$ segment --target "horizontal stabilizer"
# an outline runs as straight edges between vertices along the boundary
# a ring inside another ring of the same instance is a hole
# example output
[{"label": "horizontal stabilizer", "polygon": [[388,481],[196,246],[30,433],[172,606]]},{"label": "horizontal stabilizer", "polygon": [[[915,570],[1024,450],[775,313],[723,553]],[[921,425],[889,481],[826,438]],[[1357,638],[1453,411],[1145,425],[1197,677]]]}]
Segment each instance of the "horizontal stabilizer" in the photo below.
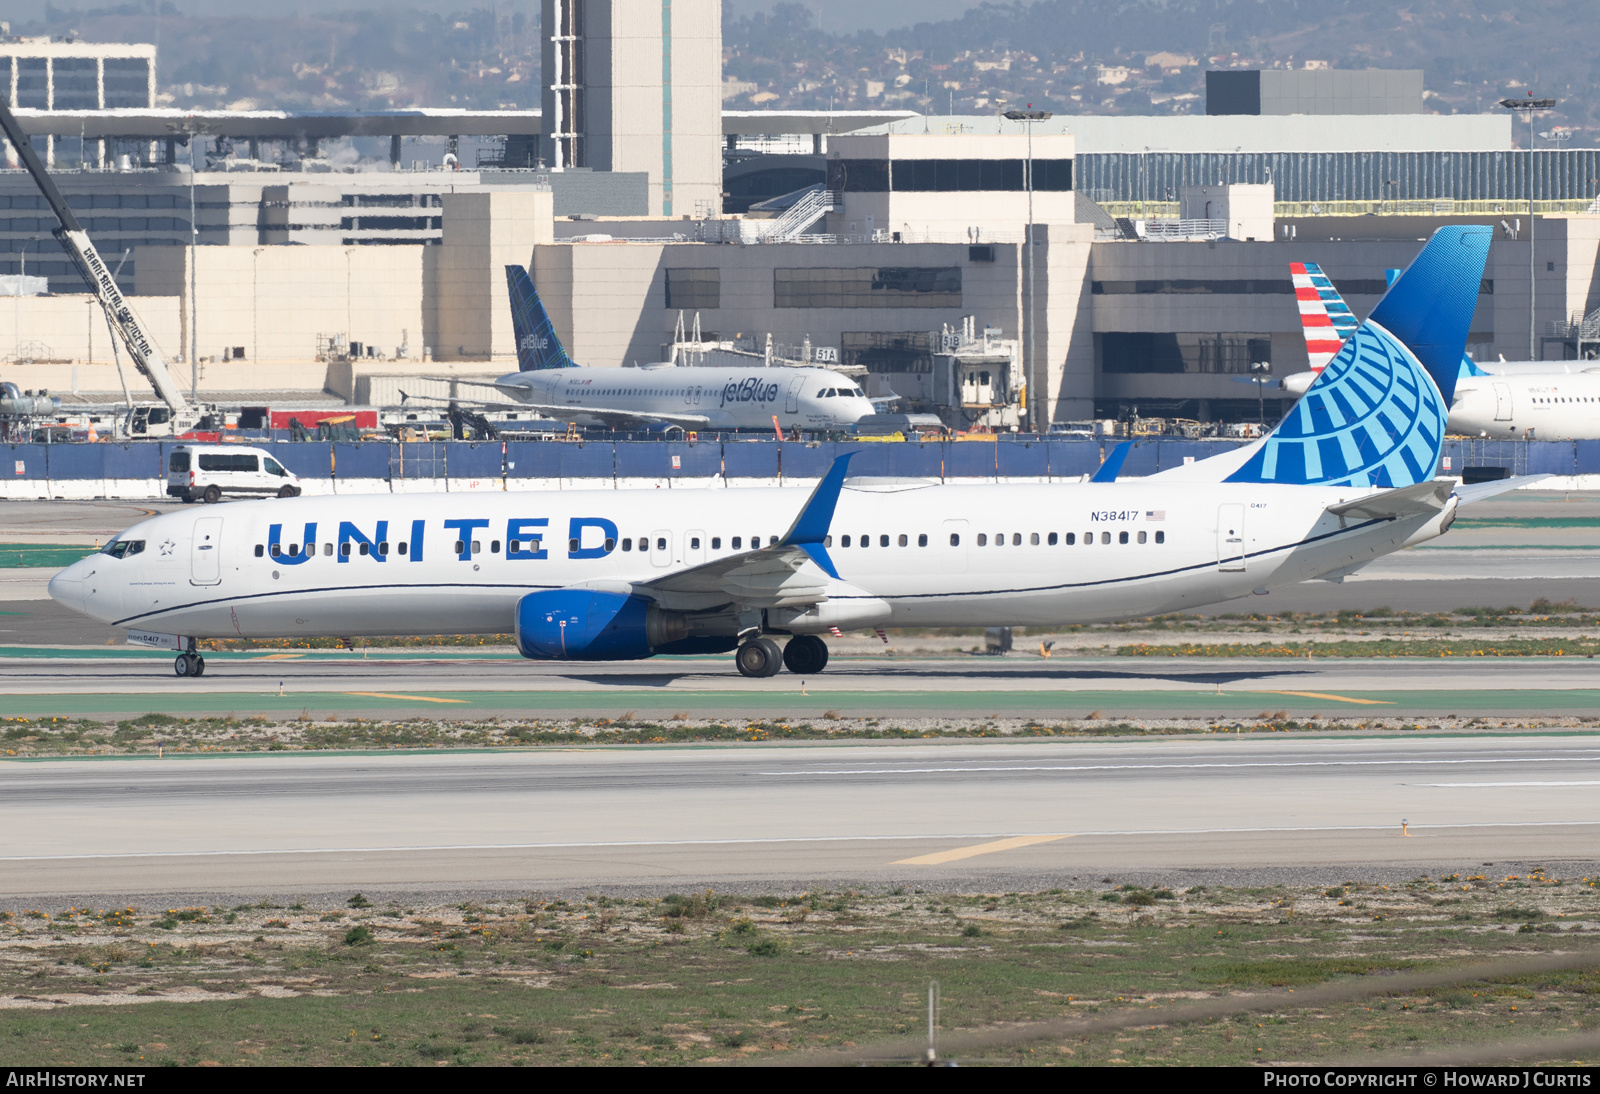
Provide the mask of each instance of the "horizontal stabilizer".
[{"label": "horizontal stabilizer", "polygon": [[1381,492],[1356,501],[1328,506],[1327,511],[1338,516],[1364,520],[1396,519],[1437,513],[1447,506],[1455,484],[1449,480],[1431,480]]},{"label": "horizontal stabilizer", "polygon": [[1515,477],[1467,485],[1457,486],[1454,492],[1462,504],[1468,504],[1540,482],[1553,476],[1546,474],[1535,474]]}]

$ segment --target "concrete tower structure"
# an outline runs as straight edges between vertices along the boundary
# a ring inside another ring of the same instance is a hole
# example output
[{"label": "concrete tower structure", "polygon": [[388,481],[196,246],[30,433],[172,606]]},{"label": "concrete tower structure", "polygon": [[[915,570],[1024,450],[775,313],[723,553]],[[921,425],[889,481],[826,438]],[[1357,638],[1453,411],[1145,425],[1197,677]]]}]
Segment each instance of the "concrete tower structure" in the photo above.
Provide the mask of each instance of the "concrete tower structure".
[{"label": "concrete tower structure", "polygon": [[650,214],[671,216],[721,211],[721,13],[719,0],[542,0],[543,158],[549,168],[649,173]]}]

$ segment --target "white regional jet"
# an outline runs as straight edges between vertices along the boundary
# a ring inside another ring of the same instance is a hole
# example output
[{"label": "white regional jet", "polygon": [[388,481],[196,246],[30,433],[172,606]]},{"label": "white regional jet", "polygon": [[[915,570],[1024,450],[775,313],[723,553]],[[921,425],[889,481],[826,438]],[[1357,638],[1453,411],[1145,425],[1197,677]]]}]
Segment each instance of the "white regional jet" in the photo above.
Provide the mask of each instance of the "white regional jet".
[{"label": "white regional jet", "polygon": [[785,430],[843,430],[875,411],[872,402],[853,381],[834,371],[810,367],[721,367],[654,365],[642,368],[577,367],[566,352],[524,267],[509,265],[506,269],[520,371],[500,378],[494,386],[520,404],[554,417],[623,428],[663,424],[706,430],[773,430],[774,420]]},{"label": "white regional jet", "polygon": [[[1453,377],[1441,377],[1440,387],[1450,406],[1446,428],[1453,434],[1497,439],[1600,440],[1600,365],[1593,362],[1502,362],[1481,364],[1463,356]],[[1312,369],[1283,378],[1284,389],[1304,393],[1356,326],[1354,317],[1331,281],[1315,263],[1291,263],[1291,270]]]},{"label": "white regional jet", "polygon": [[824,636],[835,628],[1057,625],[1167,613],[1319,578],[1335,580],[1380,556],[1438,537],[1451,525],[1459,503],[1528,482],[1525,478],[1460,488],[1436,479],[1446,408],[1430,371],[1457,367],[1491,236],[1487,227],[1446,227],[1439,231],[1273,433],[1249,446],[1140,480],[996,486],[850,482],[843,455],[803,501],[793,490],[617,491],[333,497],[241,502],[203,513],[171,513],[142,522],[51,579],[50,595],[81,613],[131,630],[130,641],[176,650],[179,677],[203,672],[194,639],[514,632],[519,650],[530,659],[583,661],[729,651],[746,676],[818,672],[828,661]]}]

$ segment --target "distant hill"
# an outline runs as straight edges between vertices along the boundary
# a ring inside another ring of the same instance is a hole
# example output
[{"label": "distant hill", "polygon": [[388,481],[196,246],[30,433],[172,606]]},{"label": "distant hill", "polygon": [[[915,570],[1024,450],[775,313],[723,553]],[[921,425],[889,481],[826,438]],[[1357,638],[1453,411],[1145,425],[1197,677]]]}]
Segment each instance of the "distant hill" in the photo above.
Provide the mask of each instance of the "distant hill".
[{"label": "distant hill", "polygon": [[[898,107],[937,112],[983,112],[1028,103],[1065,112],[1148,114],[1204,111],[1204,70],[1215,67],[1303,66],[1421,68],[1426,71],[1427,109],[1447,113],[1492,110],[1497,99],[1530,90],[1562,101],[1540,124],[1600,129],[1600,21],[1582,0],[1423,0],[1402,5],[1370,0],[1041,0],[1035,3],[985,4],[958,17],[882,32],[830,33],[800,3],[780,3],[767,12],[724,3],[725,101],[729,107]],[[414,106],[531,107],[538,105],[538,11],[534,2],[447,14],[424,10],[249,17],[184,15],[170,2],[149,0],[112,9],[47,9],[45,18],[12,26],[13,34],[76,34],[93,41],[155,41],[160,47],[160,83],[175,106],[324,109]]]}]

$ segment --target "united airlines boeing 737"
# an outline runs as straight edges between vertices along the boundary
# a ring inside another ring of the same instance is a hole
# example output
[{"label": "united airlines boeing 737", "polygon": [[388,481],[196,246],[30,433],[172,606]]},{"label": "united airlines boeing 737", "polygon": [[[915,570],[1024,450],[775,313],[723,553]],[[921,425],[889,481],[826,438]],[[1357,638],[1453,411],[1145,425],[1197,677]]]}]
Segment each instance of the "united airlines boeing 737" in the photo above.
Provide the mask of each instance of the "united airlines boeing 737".
[{"label": "united airlines boeing 737", "polygon": [[874,411],[873,403],[853,381],[834,371],[807,367],[757,367],[735,368],[657,365],[644,368],[600,368],[576,366],[566,352],[524,267],[507,265],[506,269],[520,370],[499,379],[494,386],[520,404],[554,417],[620,428],[661,422],[689,429],[734,430],[772,430],[775,420],[786,431],[795,427],[809,431],[846,429]]},{"label": "united airlines boeing 737", "polygon": [[1318,578],[1336,579],[1383,555],[1440,536],[1462,502],[1527,480],[1461,488],[1436,480],[1447,406],[1433,376],[1458,366],[1491,237],[1486,227],[1441,228],[1271,435],[1238,450],[1137,481],[1117,481],[1111,460],[1094,482],[1027,485],[876,484],[848,478],[849,455],[840,457],[806,498],[786,489],[554,492],[310,498],[237,503],[201,514],[173,513],[142,522],[51,580],[50,595],[85,615],[129,629],[132,641],[177,651],[178,676],[203,672],[195,639],[513,632],[522,655],[540,660],[632,659],[658,654],[729,652],[746,676],[819,672],[829,657],[823,636],[836,628],[1055,625],[1168,613]]}]

